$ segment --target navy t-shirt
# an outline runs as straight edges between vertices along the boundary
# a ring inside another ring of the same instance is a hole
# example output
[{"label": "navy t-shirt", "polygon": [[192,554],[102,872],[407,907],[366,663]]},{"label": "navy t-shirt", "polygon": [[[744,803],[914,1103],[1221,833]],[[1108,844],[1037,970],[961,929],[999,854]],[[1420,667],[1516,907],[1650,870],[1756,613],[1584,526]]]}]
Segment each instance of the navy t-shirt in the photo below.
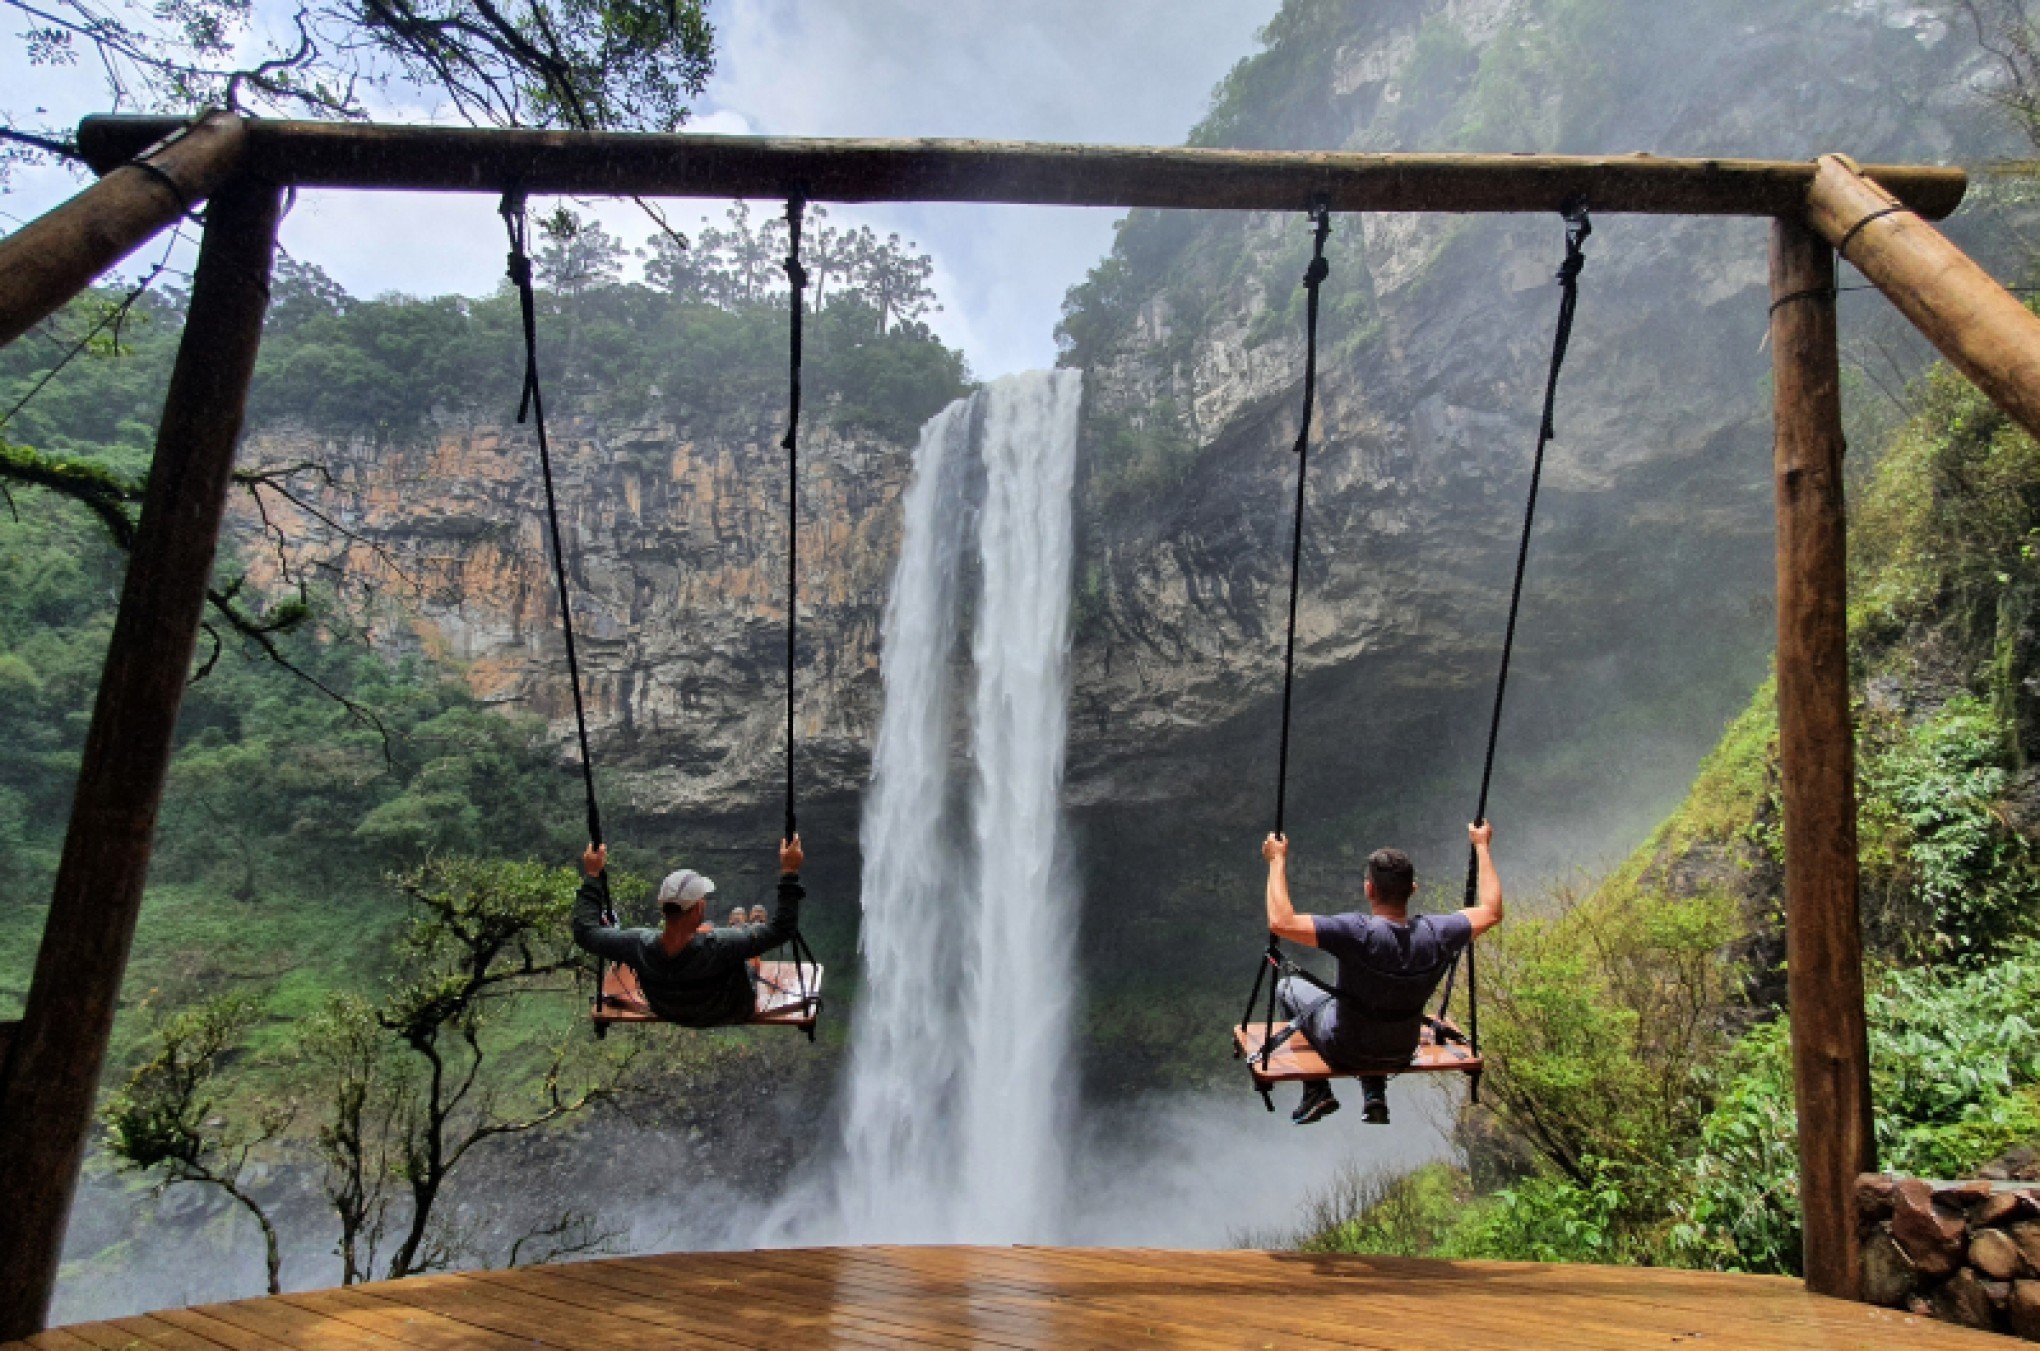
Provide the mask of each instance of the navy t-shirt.
[{"label": "navy t-shirt", "polygon": [[1441,915],[1422,915],[1403,925],[1370,914],[1352,913],[1315,917],[1317,946],[1338,960],[1337,984],[1341,993],[1314,1022],[1320,1050],[1332,1058],[1365,1059],[1401,1053],[1397,1049],[1406,1038],[1411,1053],[1426,1005],[1454,959],[1472,940],[1471,922],[1462,911]]}]

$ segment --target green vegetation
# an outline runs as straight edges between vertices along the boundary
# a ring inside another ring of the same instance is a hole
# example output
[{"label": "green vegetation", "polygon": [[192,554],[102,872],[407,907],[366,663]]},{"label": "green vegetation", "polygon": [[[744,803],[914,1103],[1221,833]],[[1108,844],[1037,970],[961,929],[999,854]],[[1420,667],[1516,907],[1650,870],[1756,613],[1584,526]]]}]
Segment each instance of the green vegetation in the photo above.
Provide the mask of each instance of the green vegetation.
[{"label": "green vegetation", "polygon": [[[1775,693],[1768,683],[1702,766],[1686,802],[1625,865],[1585,896],[1564,897],[1551,917],[1512,920],[1493,940],[1485,1036],[1493,1117],[1469,1120],[1469,1175],[1438,1167],[1401,1179],[1340,1179],[1325,1195],[1306,1243],[1349,1250],[1703,1266],[1784,1273],[1798,1270],[1797,1171],[1787,1020],[1782,1004]],[[1952,375],[1935,372],[1913,421],[1898,432],[1856,507],[1854,658],[1864,691],[1858,718],[1859,817],[1865,932],[1871,955],[1869,1013],[1880,1161],[1887,1167],[1933,1177],[1964,1177],[2014,1147],[2040,1140],[2040,1064],[2031,1012],[2040,993],[2040,876],[2035,870],[2028,684],[2035,678],[2032,544],[2040,524],[2040,448]]]}]

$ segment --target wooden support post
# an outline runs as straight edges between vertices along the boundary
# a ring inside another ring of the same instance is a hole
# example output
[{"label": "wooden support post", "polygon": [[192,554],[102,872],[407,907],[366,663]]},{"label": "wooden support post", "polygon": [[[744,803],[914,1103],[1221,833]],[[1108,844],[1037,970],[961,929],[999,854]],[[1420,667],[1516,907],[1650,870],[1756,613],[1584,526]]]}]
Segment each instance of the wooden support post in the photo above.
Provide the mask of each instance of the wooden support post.
[{"label": "wooden support post", "polygon": [[220,190],[211,205],[183,337],[170,383],[138,526],[81,764],[70,823],[25,1010],[0,1076],[0,1327],[0,1341],[28,1336],[43,1326],[56,1277],[67,1218],[93,1121],[97,1087],[139,911],[176,720],[196,641],[267,301],[281,196],[277,188],[243,182]]},{"label": "wooden support post", "polygon": [[112,170],[102,180],[0,241],[0,345],[5,345],[50,314],[152,236],[206,198],[235,172],[247,143],[244,119],[217,113],[190,126],[137,161]]},{"label": "wooden support post", "polygon": [[1858,899],[1856,804],[1846,615],[1847,585],[1843,452],[1832,248],[1802,224],[1781,218],[1773,227],[1771,269],[1777,523],[1778,707],[1784,817],[1787,954],[1806,1281],[1816,1293],[1853,1299],[1859,1291],[1853,1183],[1875,1163]]},{"label": "wooden support post", "polygon": [[1807,217],[1813,228],[1884,293],[1957,369],[2030,433],[2040,438],[2040,319],[1937,230],[1844,158],[1831,155],[1820,158],[1808,196]]}]

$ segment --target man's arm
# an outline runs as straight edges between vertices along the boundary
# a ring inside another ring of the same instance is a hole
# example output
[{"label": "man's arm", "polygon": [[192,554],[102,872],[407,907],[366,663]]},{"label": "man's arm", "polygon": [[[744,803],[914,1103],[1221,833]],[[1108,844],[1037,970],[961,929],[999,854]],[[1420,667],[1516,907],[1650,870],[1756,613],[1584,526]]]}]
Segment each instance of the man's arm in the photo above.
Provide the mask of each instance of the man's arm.
[{"label": "man's arm", "polygon": [[798,931],[800,902],[804,897],[804,889],[799,879],[799,871],[804,861],[804,850],[796,834],[791,840],[782,842],[779,853],[781,874],[778,885],[778,902],[773,916],[768,923],[747,925],[730,932],[727,942],[745,959],[758,956],[792,939]]},{"label": "man's arm", "polygon": [[1504,916],[1503,889],[1491,855],[1492,823],[1483,821],[1469,826],[1469,836],[1478,864],[1476,904],[1461,911],[1470,923],[1472,936],[1476,938],[1501,923]]},{"label": "man's arm", "polygon": [[591,845],[582,857],[584,877],[572,911],[572,932],[575,943],[589,953],[613,962],[625,963],[636,953],[636,941],[622,930],[602,924],[602,915],[609,907],[609,890],[606,875],[606,846]]},{"label": "man's arm", "polygon": [[1270,833],[1261,850],[1268,864],[1266,906],[1269,931],[1281,939],[1312,947],[1317,947],[1317,933],[1315,917],[1308,915],[1298,915],[1295,911],[1289,893],[1286,870],[1289,845],[1286,836]]}]

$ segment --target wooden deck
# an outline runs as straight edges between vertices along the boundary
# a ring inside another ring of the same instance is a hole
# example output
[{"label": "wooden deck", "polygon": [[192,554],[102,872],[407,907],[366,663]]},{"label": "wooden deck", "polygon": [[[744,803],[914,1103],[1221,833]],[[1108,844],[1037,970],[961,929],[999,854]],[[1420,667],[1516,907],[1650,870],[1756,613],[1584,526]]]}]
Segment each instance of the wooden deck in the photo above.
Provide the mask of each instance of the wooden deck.
[{"label": "wooden deck", "polygon": [[1120,1351],[1133,1344],[1205,1347],[1554,1348],[1615,1351],[1654,1346],[1773,1351],[1880,1347],[2007,1348],[2017,1343],[1887,1311],[1812,1296],[1783,1278],[1553,1265],[1466,1263],[1249,1252],[1014,1248],[868,1248],[649,1256],[509,1271],[447,1275],[184,1309],[53,1330],[19,1345],[46,1348],[529,1348],[752,1347],[1096,1347]]}]

